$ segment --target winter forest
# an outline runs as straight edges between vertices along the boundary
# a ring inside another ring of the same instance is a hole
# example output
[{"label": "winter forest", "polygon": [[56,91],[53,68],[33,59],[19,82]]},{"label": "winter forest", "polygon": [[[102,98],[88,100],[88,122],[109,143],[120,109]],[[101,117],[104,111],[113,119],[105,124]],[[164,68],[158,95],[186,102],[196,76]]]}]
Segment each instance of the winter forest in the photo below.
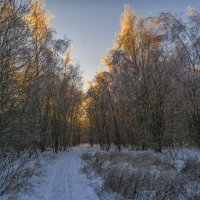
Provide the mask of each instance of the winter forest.
[{"label": "winter forest", "polygon": [[93,79],[88,84],[86,90],[84,87],[81,66],[73,61],[72,44],[71,39],[66,37],[58,38],[52,24],[53,18],[46,8],[44,0],[0,0],[0,200],[7,200],[131,200],[200,200],[200,66],[200,13],[193,7],[188,7],[184,16],[169,12],[160,12],[160,14],[144,17],[135,14],[134,9],[130,5],[126,4],[120,19],[120,31],[115,34],[113,46],[100,58],[105,70],[98,71]]}]

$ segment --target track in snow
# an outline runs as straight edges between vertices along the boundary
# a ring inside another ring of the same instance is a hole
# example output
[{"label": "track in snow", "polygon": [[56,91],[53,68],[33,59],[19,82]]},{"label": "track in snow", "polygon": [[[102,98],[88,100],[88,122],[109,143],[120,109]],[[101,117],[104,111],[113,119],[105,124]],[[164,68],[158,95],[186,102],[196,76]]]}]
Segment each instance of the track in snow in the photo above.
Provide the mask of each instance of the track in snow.
[{"label": "track in snow", "polygon": [[96,194],[92,187],[89,186],[89,181],[86,176],[81,173],[81,168],[82,162],[80,156],[85,149],[86,148],[82,148],[78,147],[70,151],[59,152],[56,159],[44,166],[46,169],[46,175],[42,177],[37,177],[40,179],[31,181],[33,184],[32,191],[27,194],[21,194],[19,199],[22,200],[97,200],[99,199]]},{"label": "track in snow", "polygon": [[43,200],[93,200],[97,199],[97,197],[95,193],[91,187],[89,186],[85,177],[80,171],[81,165],[81,161],[80,157],[81,153],[81,150],[77,148],[69,152],[62,152],[59,156],[57,162],[55,162],[50,170],[47,170],[51,173],[48,178],[49,182],[48,182]]}]

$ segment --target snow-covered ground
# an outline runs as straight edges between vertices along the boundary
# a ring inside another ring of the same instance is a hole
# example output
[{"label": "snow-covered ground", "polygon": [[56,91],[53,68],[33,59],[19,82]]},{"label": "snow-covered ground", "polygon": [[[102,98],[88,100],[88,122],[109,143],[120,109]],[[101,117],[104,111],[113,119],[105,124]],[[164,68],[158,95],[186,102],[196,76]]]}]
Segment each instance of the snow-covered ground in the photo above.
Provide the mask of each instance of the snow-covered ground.
[{"label": "snow-covered ground", "polygon": [[89,185],[89,181],[86,177],[81,171],[82,161],[80,157],[83,152],[88,148],[86,147],[79,147],[71,149],[70,151],[59,152],[54,158],[50,159],[41,159],[41,168],[42,172],[41,175],[31,177],[30,181],[32,186],[27,190],[17,194],[5,196],[6,197],[0,197],[1,200],[13,199],[20,200],[97,200],[98,198],[93,188]]},{"label": "snow-covered ground", "polygon": [[[200,199],[200,151],[197,149],[178,148],[176,149],[164,149],[162,153],[156,153],[152,150],[146,151],[129,151],[128,149],[124,149],[120,152],[114,150],[107,152],[103,151],[95,153],[95,150],[83,154],[82,159],[86,161],[83,170],[93,184],[93,186],[97,192],[100,199],[105,200],[124,200],[133,199],[142,200],[169,199],[179,200]],[[101,181],[96,182],[97,178]]]},{"label": "snow-covered ground", "polygon": [[[103,190],[106,181],[104,172],[108,173],[110,168],[115,167],[119,167],[117,174],[121,171],[129,169],[130,173],[136,169],[142,169],[146,172],[150,171],[152,173],[168,173],[168,175],[175,174],[180,178],[185,165],[190,158],[191,166],[189,164],[189,173],[191,173],[190,167],[194,172],[198,174],[197,166],[200,161],[200,151],[196,149],[186,149],[166,150],[161,154],[157,154],[152,151],[130,151],[127,149],[123,149],[122,153],[118,153],[114,148],[109,152],[100,151],[99,147],[90,148],[87,144],[81,146],[72,148],[68,151],[59,152],[58,154],[55,154],[51,151],[47,151],[43,154],[39,154],[39,158],[31,160],[29,164],[30,168],[34,168],[34,175],[31,175],[27,185],[19,192],[11,192],[2,197],[0,195],[0,200],[79,200],[118,199],[114,196],[117,195],[114,191],[108,193]],[[85,160],[81,160],[81,155],[85,152],[85,156],[90,156]],[[187,185],[194,182],[188,180],[189,182],[185,184],[188,188],[192,188]],[[96,174],[95,170],[100,172]],[[192,192],[197,194],[196,190]],[[185,174],[189,177],[191,175]],[[89,170],[93,168],[94,170]]]}]

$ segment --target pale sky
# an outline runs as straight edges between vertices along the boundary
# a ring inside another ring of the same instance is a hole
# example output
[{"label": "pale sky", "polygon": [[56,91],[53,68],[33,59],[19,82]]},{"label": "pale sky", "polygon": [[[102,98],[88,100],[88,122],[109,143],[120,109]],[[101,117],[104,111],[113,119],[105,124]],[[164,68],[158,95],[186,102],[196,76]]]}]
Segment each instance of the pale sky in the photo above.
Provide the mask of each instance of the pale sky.
[{"label": "pale sky", "polygon": [[104,68],[101,63],[101,58],[113,44],[115,34],[120,30],[120,18],[126,3],[131,5],[136,14],[143,16],[150,16],[165,11],[170,11],[178,14],[185,13],[187,6],[194,6],[200,12],[200,0],[46,0],[46,5],[47,9],[54,17],[53,26],[57,33],[57,37],[61,38],[65,36],[72,40],[73,52],[75,62],[79,63],[83,72],[83,78],[85,85],[94,78],[96,72],[100,69]]}]

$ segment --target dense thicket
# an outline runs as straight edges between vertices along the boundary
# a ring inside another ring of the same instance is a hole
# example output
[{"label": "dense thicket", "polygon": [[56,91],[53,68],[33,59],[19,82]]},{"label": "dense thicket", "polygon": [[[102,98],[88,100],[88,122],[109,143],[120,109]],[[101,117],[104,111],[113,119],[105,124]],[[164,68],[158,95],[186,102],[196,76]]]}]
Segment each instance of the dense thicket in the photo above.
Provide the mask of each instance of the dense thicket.
[{"label": "dense thicket", "polygon": [[79,143],[80,135],[80,125],[78,117],[79,109],[82,97],[81,86],[81,78],[78,66],[72,64],[71,59],[70,41],[66,38],[62,39],[54,39],[55,31],[50,27],[51,20],[51,16],[45,11],[43,1],[39,0],[22,1],[20,0],[1,0],[0,3],[0,147],[1,151],[11,149],[13,149],[19,152],[25,149],[39,149],[43,150],[47,147],[51,147],[56,151],[61,148],[64,149],[70,145]]},{"label": "dense thicket", "polygon": [[115,43],[103,60],[103,64],[107,67],[106,71],[99,72],[93,82],[91,82],[82,104],[83,95],[81,88],[81,78],[78,66],[72,63],[70,42],[68,38],[60,39],[54,39],[55,32],[51,27],[51,16],[45,11],[43,1],[39,0],[22,1],[18,0],[1,0],[0,5],[0,144],[1,150],[13,149],[18,152],[25,149],[38,149],[42,151],[47,147],[51,147],[56,151],[78,143],[80,139],[80,132],[88,133],[91,144],[95,142],[100,143],[102,149],[109,150],[112,144],[116,145],[119,150],[124,146],[140,149],[152,148],[156,151],[161,152],[163,147],[173,147],[179,145],[188,145],[200,147],[200,26],[200,16],[194,8],[188,8],[187,18],[182,19],[170,13],[162,13],[156,17],[142,18],[135,15],[130,7],[126,6],[121,21],[121,30],[116,36]]},{"label": "dense thicket", "polygon": [[187,19],[182,19],[170,13],[161,13],[159,16],[146,18],[137,17],[129,6],[126,6],[121,21],[121,30],[116,37],[114,46],[103,59],[103,64],[107,67],[107,71],[99,72],[94,80],[90,85],[83,104],[86,110],[86,116],[88,120],[88,129],[91,142],[99,142],[102,149],[110,149],[111,144],[115,144],[119,150],[124,146],[128,146],[139,149],[152,148],[156,151],[161,152],[163,147],[173,147],[179,145],[190,145],[200,147],[200,70],[199,66],[200,62],[200,16],[194,8],[188,8]]}]

